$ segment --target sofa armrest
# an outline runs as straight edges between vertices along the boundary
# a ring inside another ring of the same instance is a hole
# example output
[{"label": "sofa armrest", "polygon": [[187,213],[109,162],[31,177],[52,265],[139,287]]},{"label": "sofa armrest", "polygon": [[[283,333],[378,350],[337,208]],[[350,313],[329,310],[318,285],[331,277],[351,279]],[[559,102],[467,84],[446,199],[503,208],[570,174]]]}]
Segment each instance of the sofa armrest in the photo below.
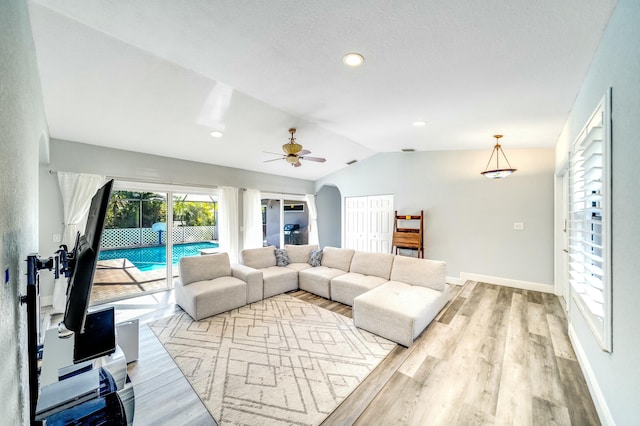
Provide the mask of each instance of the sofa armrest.
[{"label": "sofa armrest", "polygon": [[262,271],[255,269],[245,265],[237,264],[231,265],[232,276],[242,280],[247,283],[247,304],[259,301],[263,299],[263,276]]}]

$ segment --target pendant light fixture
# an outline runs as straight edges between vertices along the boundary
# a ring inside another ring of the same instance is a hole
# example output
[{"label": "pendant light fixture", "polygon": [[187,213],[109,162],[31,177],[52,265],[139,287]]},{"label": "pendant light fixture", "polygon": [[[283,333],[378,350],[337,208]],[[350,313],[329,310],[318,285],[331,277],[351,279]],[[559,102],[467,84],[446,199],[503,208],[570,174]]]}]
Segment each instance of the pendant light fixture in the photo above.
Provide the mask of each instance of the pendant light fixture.
[{"label": "pendant light fixture", "polygon": [[[503,151],[499,142],[503,135],[494,135],[494,138],[496,138],[496,143],[494,147],[490,158],[485,169],[481,174],[490,179],[498,179],[505,178],[509,176],[514,173],[518,169],[512,168],[506,156]],[[509,168],[501,168],[499,162],[499,157],[501,153],[508,167]],[[495,168],[491,169],[490,170],[491,163],[495,154]]]}]

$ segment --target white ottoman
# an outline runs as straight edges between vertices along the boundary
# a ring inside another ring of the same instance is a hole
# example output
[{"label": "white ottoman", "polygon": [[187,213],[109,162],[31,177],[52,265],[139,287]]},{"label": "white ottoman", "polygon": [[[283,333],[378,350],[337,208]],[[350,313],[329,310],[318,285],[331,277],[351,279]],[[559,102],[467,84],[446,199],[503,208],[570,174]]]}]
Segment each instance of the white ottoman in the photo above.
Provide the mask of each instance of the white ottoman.
[{"label": "white ottoman", "polygon": [[449,289],[446,285],[442,291],[421,286],[408,284],[396,281],[391,281],[354,298],[352,313],[354,324],[358,327],[408,347],[423,331],[446,304],[449,298]]}]

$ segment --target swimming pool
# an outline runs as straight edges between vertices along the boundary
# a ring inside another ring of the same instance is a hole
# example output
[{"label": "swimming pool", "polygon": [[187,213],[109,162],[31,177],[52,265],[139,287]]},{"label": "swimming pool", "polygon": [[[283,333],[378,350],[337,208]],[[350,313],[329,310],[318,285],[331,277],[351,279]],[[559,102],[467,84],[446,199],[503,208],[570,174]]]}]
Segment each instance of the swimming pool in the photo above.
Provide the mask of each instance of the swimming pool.
[{"label": "swimming pool", "polygon": [[[122,249],[106,249],[100,251],[98,260],[108,260],[126,258],[141,271],[147,271],[164,268],[166,267],[166,246],[153,246],[151,247],[130,248]],[[201,255],[199,250],[219,247],[217,243],[207,242],[199,242],[197,243],[174,244],[173,249],[172,264],[177,265],[181,257]]]}]

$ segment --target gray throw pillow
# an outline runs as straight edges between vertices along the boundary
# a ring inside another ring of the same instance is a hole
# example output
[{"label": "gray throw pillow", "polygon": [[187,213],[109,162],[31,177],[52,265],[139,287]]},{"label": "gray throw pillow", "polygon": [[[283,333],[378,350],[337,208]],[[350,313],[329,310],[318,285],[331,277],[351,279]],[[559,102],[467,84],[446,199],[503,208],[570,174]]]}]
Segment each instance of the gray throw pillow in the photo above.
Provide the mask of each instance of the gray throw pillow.
[{"label": "gray throw pillow", "polygon": [[309,264],[314,267],[316,267],[321,265],[322,255],[323,253],[321,249],[316,249],[318,250],[313,250],[310,255]]},{"label": "gray throw pillow", "polygon": [[288,265],[290,262],[287,252],[285,249],[275,249],[276,262],[277,266],[283,267]]}]

